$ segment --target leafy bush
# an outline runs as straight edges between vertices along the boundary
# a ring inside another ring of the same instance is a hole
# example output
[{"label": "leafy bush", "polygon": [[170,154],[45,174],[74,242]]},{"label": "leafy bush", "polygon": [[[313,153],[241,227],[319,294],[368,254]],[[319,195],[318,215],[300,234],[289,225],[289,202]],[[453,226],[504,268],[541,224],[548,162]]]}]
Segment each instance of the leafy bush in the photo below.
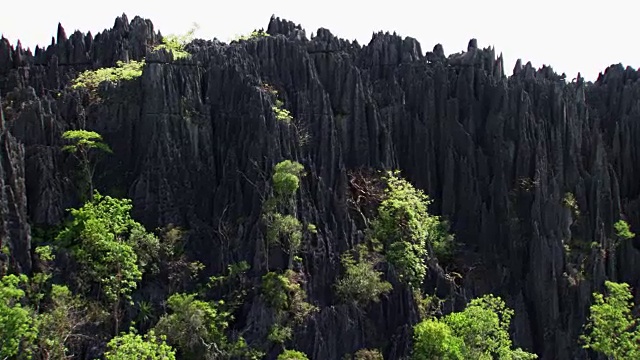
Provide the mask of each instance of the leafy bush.
[{"label": "leafy bush", "polygon": [[115,83],[133,80],[141,76],[145,62],[143,61],[132,61],[125,63],[119,60],[116,64],[116,67],[112,67],[83,71],[76,79],[72,81],[72,88],[77,89],[82,88],[86,88],[91,91],[95,92],[99,85],[103,82],[108,82]]},{"label": "leafy bush", "polygon": [[293,334],[293,329],[289,326],[285,326],[276,323],[272,326],[268,335],[268,340],[272,342],[279,343],[283,343],[291,339]]},{"label": "leafy bush", "polygon": [[63,140],[72,143],[61,147],[63,151],[71,153],[79,161],[81,168],[82,180],[80,188],[87,187],[86,192],[81,190],[81,196],[85,199],[93,195],[93,176],[95,169],[95,164],[91,165],[91,160],[95,158],[95,152],[99,151],[107,153],[112,153],[110,147],[102,141],[102,136],[96,132],[84,130],[69,130],[64,132],[62,136]]},{"label": "leafy bush", "polygon": [[264,30],[260,29],[261,30],[256,30],[252,31],[249,35],[242,35],[238,36],[233,40],[236,41],[245,41],[259,38],[264,37],[268,37],[271,35],[267,33]]},{"label": "leafy bush", "polygon": [[290,318],[295,322],[301,322],[316,309],[314,306],[306,302],[306,293],[302,288],[300,284],[299,275],[292,270],[288,270],[283,274],[278,274],[274,272],[270,272],[263,276],[262,281],[262,293],[264,298],[268,305],[276,311],[277,317],[282,318]]},{"label": "leafy bush", "polygon": [[270,244],[278,244],[282,238],[286,239],[286,245],[290,254],[295,254],[301,245],[302,239],[302,225],[298,219],[291,215],[283,215],[279,213],[273,213],[269,218],[268,222],[267,237]]},{"label": "leafy bush", "polygon": [[591,349],[614,359],[640,359],[640,349],[638,345],[640,340],[640,321],[632,315],[634,306],[632,302],[633,297],[628,284],[606,281],[607,296],[597,293],[593,293],[594,301],[590,308],[590,315],[581,338],[584,343],[584,348]]},{"label": "leafy bush", "polygon": [[275,194],[279,197],[290,197],[294,196],[299,187],[300,182],[300,178],[303,174],[304,168],[300,163],[290,160],[285,160],[275,165],[272,180]]},{"label": "leafy bush", "polygon": [[414,343],[412,360],[428,360],[432,359],[451,360],[464,360],[464,343],[462,339],[454,335],[452,329],[446,324],[436,319],[428,319],[414,326]]},{"label": "leafy bush", "polygon": [[469,359],[516,359],[521,360],[538,358],[535,354],[528,353],[520,349],[512,349],[512,343],[508,331],[513,311],[507,307],[501,299],[492,295],[486,295],[480,298],[472,300],[462,312],[451,313],[440,320],[434,318],[425,320],[414,327],[414,338],[413,359],[418,360],[439,358],[448,360]]},{"label": "leafy bush", "polygon": [[152,330],[143,337],[132,330],[128,333],[112,338],[107,345],[108,350],[105,354],[105,360],[135,360],[139,359],[150,360],[176,360],[175,352],[170,346],[166,344],[164,337],[157,338]]},{"label": "leafy bush", "polygon": [[195,22],[192,27],[186,34],[180,35],[171,34],[166,36],[162,38],[162,43],[153,48],[154,51],[162,49],[172,53],[174,59],[180,59],[189,57],[191,55],[185,50],[185,46],[192,41],[194,37],[195,31],[199,29],[199,25]]},{"label": "leafy bush", "polygon": [[[101,311],[92,311],[90,306],[85,299],[71,293],[67,286],[57,285],[53,284],[51,288],[50,294],[50,302],[46,308],[46,310],[38,314],[36,319],[39,331],[37,341],[38,354],[40,358],[45,359],[49,358],[56,359],[66,359],[68,356],[67,352],[70,345],[76,345],[82,338],[78,337],[79,331],[83,326],[90,322],[103,318]],[[40,311],[45,309],[41,308]]]},{"label": "leafy bush", "polygon": [[375,349],[359,349],[354,355],[353,359],[356,360],[384,360],[384,358],[380,351]]},{"label": "leafy bush", "polygon": [[118,330],[121,300],[131,300],[130,295],[142,278],[142,274],[159,248],[158,238],[147,232],[141,224],[132,219],[130,212],[132,208],[131,199],[117,199],[107,196],[103,196],[96,192],[92,200],[79,209],[71,209],[72,221],[58,235],[56,239],[59,245],[70,249],[73,257],[80,267],[80,271],[76,276],[78,287],[90,293],[97,290],[107,302],[113,306],[112,313],[115,323],[116,335]]},{"label": "leafy bush", "polygon": [[293,121],[293,117],[290,112],[290,111],[282,107],[282,105],[283,105],[281,101],[277,100],[276,105],[272,106],[272,111],[273,111],[275,115],[277,120],[287,123],[289,123]]},{"label": "leafy bush", "polygon": [[22,305],[26,293],[20,288],[28,282],[26,275],[5,275],[0,280],[0,359],[7,359],[20,354],[29,355],[31,350],[31,346],[36,338],[38,330],[33,320],[31,309]]},{"label": "leafy bush", "polygon": [[309,360],[307,356],[302,352],[294,350],[285,350],[284,352],[280,354],[277,358],[277,360]]},{"label": "leafy bush", "polygon": [[378,216],[372,223],[373,237],[384,245],[387,259],[396,269],[401,280],[413,287],[414,289],[420,286],[426,273],[427,242],[437,249],[444,254],[449,248],[453,237],[446,232],[446,227],[441,223],[440,218],[429,214],[427,210],[428,206],[431,202],[426,194],[415,188],[407,181],[398,176],[398,172],[389,172],[385,178],[387,185],[384,197],[378,208]]},{"label": "leafy bush", "polygon": [[627,222],[623,220],[618,220],[614,225],[615,232],[617,237],[620,239],[628,240],[634,238],[635,234],[634,233],[630,231],[630,227],[628,223]]},{"label": "leafy bush", "polygon": [[371,254],[367,253],[365,249],[360,248],[359,255],[359,259],[356,261],[351,253],[345,253],[341,258],[342,265],[345,269],[345,274],[335,285],[336,291],[339,297],[347,301],[354,301],[360,305],[364,305],[371,301],[378,302],[380,296],[390,291],[392,287],[390,283],[382,280],[382,273],[374,269],[379,261],[376,257]]},{"label": "leafy bush", "polygon": [[155,331],[166,336],[167,342],[176,348],[184,358],[203,359],[217,359],[221,356],[242,356],[251,353],[243,339],[233,342],[228,339],[225,333],[232,315],[220,309],[219,305],[196,299],[196,294],[174,294],[166,301],[171,313],[163,316],[156,325]]}]

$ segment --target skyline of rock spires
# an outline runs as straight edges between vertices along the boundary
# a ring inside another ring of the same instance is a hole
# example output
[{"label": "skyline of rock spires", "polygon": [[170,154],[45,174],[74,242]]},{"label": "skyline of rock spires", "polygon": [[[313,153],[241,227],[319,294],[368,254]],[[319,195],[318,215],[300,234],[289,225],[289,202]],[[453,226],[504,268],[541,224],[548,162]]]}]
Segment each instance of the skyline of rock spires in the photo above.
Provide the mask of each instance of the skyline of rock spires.
[{"label": "skyline of rock spires", "polygon": [[[515,344],[540,355],[541,359],[587,358],[578,341],[594,291],[600,291],[605,279],[624,281],[640,289],[640,240],[621,243],[612,266],[605,254],[613,242],[613,223],[624,217],[634,230],[640,228],[640,144],[640,86],[638,71],[618,65],[607,68],[595,82],[570,81],[547,66],[537,69],[518,60],[510,77],[505,76],[503,58],[492,48],[480,48],[473,38],[466,51],[446,56],[441,44],[425,54],[416,39],[378,32],[366,46],[338,38],[327,29],[319,29],[311,40],[299,25],[272,16],[266,30],[271,36],[229,43],[197,39],[187,46],[192,58],[174,60],[168,52],[151,50],[162,38],[150,21],[136,16],[130,23],[125,15],[117,18],[113,28],[92,36],[76,31],[68,37],[60,25],[55,43],[31,53],[0,40],[0,220],[0,245],[9,242],[15,262],[27,273],[31,267],[31,227],[59,225],[67,209],[79,205],[73,182],[74,161],[60,150],[62,131],[83,127],[100,133],[115,153],[98,163],[96,185],[101,191],[132,198],[135,218],[151,230],[171,223],[189,230],[188,247],[206,267],[206,274],[222,273],[231,263],[247,260],[256,279],[268,269],[286,268],[285,255],[265,249],[260,218],[263,193],[273,165],[284,159],[296,160],[306,167],[295,211],[301,222],[316,224],[317,234],[304,241],[302,254],[306,293],[319,310],[294,333],[292,343],[312,359],[338,359],[361,348],[382,348],[387,360],[409,355],[412,327],[418,320],[418,310],[407,289],[396,285],[388,297],[362,311],[337,301],[331,286],[340,273],[340,255],[363,241],[365,234],[361,218],[349,205],[350,176],[358,169],[398,170],[435,201],[430,210],[448,220],[460,247],[451,265],[431,263],[423,291],[448,298],[444,310],[448,312],[487,292],[502,296],[515,313],[511,334]],[[146,64],[140,79],[105,87],[102,102],[92,102],[85,92],[71,89],[69,83],[81,71],[145,58]],[[268,322],[259,294],[251,294],[235,321],[250,343],[263,336]],[[262,90],[264,83],[273,86],[295,119],[295,127],[276,120],[271,99]],[[455,271],[463,277],[452,284],[444,271]],[[570,193],[578,212],[563,201]],[[222,223],[230,233],[219,232]]]}]

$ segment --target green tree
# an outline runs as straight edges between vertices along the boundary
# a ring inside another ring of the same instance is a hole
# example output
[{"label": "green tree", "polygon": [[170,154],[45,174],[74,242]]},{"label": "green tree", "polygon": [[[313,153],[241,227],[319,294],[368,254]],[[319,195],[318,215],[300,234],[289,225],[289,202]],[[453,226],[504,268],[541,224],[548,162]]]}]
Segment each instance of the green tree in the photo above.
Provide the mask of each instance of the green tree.
[{"label": "green tree", "polygon": [[344,300],[349,301],[354,301],[361,305],[365,305],[371,301],[378,302],[380,296],[391,291],[392,287],[389,282],[382,280],[382,273],[374,268],[380,260],[373,254],[367,252],[365,248],[361,247],[358,250],[358,260],[356,261],[351,253],[345,253],[341,258],[342,265],[345,270],[344,276],[339,279],[335,286],[337,295]]},{"label": "green tree", "polygon": [[275,165],[274,172],[272,176],[274,191],[277,197],[282,198],[290,198],[294,196],[300,185],[300,178],[303,174],[304,168],[300,163],[289,160],[285,160]]},{"label": "green tree", "polygon": [[28,282],[28,278],[24,275],[4,275],[0,280],[0,359],[8,359],[19,355],[25,358],[30,358],[32,346],[36,338],[38,331],[35,323],[33,319],[33,310],[21,304],[25,301],[25,293],[20,286],[25,286]]},{"label": "green tree", "polygon": [[284,352],[280,354],[277,358],[277,360],[308,360],[308,358],[305,353],[295,350],[285,350]]},{"label": "green tree", "polygon": [[591,349],[617,360],[625,360],[640,359],[640,321],[632,316],[633,304],[633,297],[628,284],[606,281],[605,286],[608,294],[593,293],[594,301],[590,308],[590,315],[581,338],[584,342],[584,348]]},{"label": "green tree", "polygon": [[412,357],[413,360],[464,360],[464,341],[453,333],[452,329],[445,323],[436,319],[426,319],[414,327],[414,343]]},{"label": "green tree", "polygon": [[80,265],[81,271],[76,277],[79,282],[79,287],[88,290],[97,290],[98,299],[103,300],[112,307],[115,333],[118,334],[122,300],[130,300],[130,295],[141,279],[143,271],[150,262],[159,246],[157,238],[145,230],[143,226],[131,218],[130,213],[132,208],[131,201],[127,199],[118,199],[107,196],[103,196],[96,192],[91,200],[79,209],[71,209],[72,221],[59,234],[56,239],[59,244],[71,250],[74,260]]},{"label": "green tree", "polygon": [[53,284],[50,293],[50,301],[45,312],[38,314],[36,319],[39,330],[37,341],[37,348],[38,358],[45,359],[66,359],[68,356],[68,348],[70,343],[74,343],[80,335],[78,330],[94,317],[88,311],[88,304],[81,298],[72,294],[70,290],[65,286]]},{"label": "green tree", "polygon": [[415,289],[419,288],[427,271],[426,261],[428,244],[444,252],[452,238],[446,231],[446,227],[441,223],[440,218],[429,214],[428,207],[431,202],[428,196],[404,179],[398,176],[398,172],[389,172],[385,178],[387,185],[385,192],[384,199],[378,207],[378,216],[372,223],[374,239],[383,244],[387,259],[396,270],[400,279]]},{"label": "green tree", "polygon": [[91,160],[95,160],[97,153],[101,152],[112,153],[110,147],[102,141],[102,136],[96,132],[84,130],[68,130],[63,133],[62,138],[71,143],[62,147],[62,151],[70,152],[80,162],[82,183],[81,188],[87,185],[87,193],[81,190],[81,196],[86,199],[93,194],[93,178],[95,170],[95,163]]},{"label": "green tree", "polygon": [[[289,160],[284,160],[274,166],[274,171],[272,177],[272,182],[274,191],[274,195],[265,201],[262,218],[266,226],[266,238],[269,244],[278,244],[282,245],[285,251],[289,253],[289,267],[293,266],[293,260],[297,255],[302,243],[303,233],[303,226],[294,214],[285,214],[285,212],[294,212],[294,203],[295,195],[299,188],[300,184],[300,177],[303,176],[304,167],[300,163]],[[307,227],[308,232],[316,231],[314,227]]]},{"label": "green tree", "polygon": [[105,355],[105,360],[176,360],[175,352],[165,341],[163,337],[157,338],[153,331],[151,331],[143,337],[135,333],[133,329],[129,333],[123,334],[110,340],[107,345],[108,349]]},{"label": "green tree", "polygon": [[519,348],[513,349],[508,330],[513,313],[500,298],[492,295],[486,295],[480,298],[472,300],[462,312],[454,312],[439,320],[433,318],[425,320],[414,327],[414,347],[413,356],[414,360],[431,359],[464,359],[479,360],[490,359],[515,360],[536,359],[537,355],[526,352]]},{"label": "green tree", "polygon": [[196,294],[174,294],[166,301],[171,313],[163,316],[155,326],[155,331],[159,334],[165,335],[168,343],[175,347],[185,359],[202,359],[211,360],[236,356],[247,358],[258,357],[258,353],[250,349],[242,338],[236,341],[229,340],[225,334],[232,316],[227,312],[220,309],[222,305],[196,299]]},{"label": "green tree", "polygon": [[192,41],[195,33],[200,27],[197,23],[193,23],[192,27],[185,34],[179,35],[172,34],[162,37],[162,43],[154,47],[154,51],[163,49],[171,53],[172,53],[174,59],[180,59],[189,57],[190,55],[185,49],[186,45]]}]

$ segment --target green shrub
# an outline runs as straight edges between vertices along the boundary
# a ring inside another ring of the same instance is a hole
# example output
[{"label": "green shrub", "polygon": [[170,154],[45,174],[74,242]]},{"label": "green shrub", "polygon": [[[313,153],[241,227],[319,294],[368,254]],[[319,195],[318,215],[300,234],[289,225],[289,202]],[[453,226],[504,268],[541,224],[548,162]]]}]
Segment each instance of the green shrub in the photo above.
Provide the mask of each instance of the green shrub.
[{"label": "green shrub", "polygon": [[380,351],[376,349],[359,349],[354,355],[353,359],[356,360],[384,360],[384,358]]},{"label": "green shrub", "polygon": [[264,298],[268,305],[276,311],[277,317],[282,318],[289,318],[298,323],[302,322],[306,318],[315,310],[315,307],[306,301],[307,294],[302,288],[300,284],[299,275],[295,272],[291,270],[287,270],[284,274],[278,274],[274,272],[270,272],[263,276],[262,281],[262,293]]},{"label": "green shrub", "polygon": [[291,215],[283,215],[279,213],[272,213],[268,220],[267,237],[270,244],[279,244],[281,243],[280,239],[285,239],[286,243],[284,244],[287,248],[290,254],[295,254],[301,246],[302,238],[302,225],[298,219]]},{"label": "green shrub", "polygon": [[272,178],[274,190],[277,197],[288,198],[294,196],[299,187],[300,182],[300,178],[303,174],[304,168],[300,163],[290,160],[285,160],[275,165]]},{"label": "green shrub", "polygon": [[185,34],[181,35],[170,34],[162,38],[162,43],[154,47],[153,50],[155,51],[163,49],[173,54],[173,58],[177,60],[178,59],[186,58],[191,55],[185,50],[185,46],[192,41],[194,37],[195,31],[199,29],[199,25],[196,23],[194,23],[192,28]]},{"label": "green shrub", "polygon": [[350,253],[346,253],[340,258],[345,271],[344,276],[339,279],[335,286],[337,295],[345,301],[353,301],[363,306],[371,301],[378,302],[381,295],[389,292],[392,288],[391,284],[381,279],[382,273],[374,269],[379,260],[371,254],[367,253],[365,249],[360,248],[357,262]]},{"label": "green shrub", "polygon": [[525,360],[538,358],[535,354],[528,353],[518,348],[512,350],[512,343],[508,331],[513,314],[513,310],[509,309],[500,298],[492,295],[486,295],[480,298],[472,300],[462,312],[451,313],[440,320],[433,318],[422,321],[414,327],[414,342],[412,359],[416,360],[439,359],[451,360],[474,359],[494,359]]},{"label": "green shrub", "polygon": [[584,347],[601,353],[613,359],[640,359],[640,348],[637,343],[640,339],[640,320],[633,316],[633,296],[628,284],[605,281],[607,295],[593,293],[594,301],[590,308],[590,314],[581,339],[584,343]]},{"label": "green shrub", "polygon": [[272,342],[279,343],[283,343],[291,339],[293,334],[293,329],[289,326],[284,326],[280,324],[274,324],[271,328],[268,336],[268,340]]},{"label": "green shrub", "polygon": [[630,227],[628,223],[627,222],[623,220],[618,220],[614,225],[614,227],[616,235],[619,239],[623,239],[626,240],[631,239],[635,237],[634,233],[630,231]]},{"label": "green shrub", "polygon": [[452,236],[446,232],[446,227],[437,216],[430,215],[427,210],[428,206],[431,202],[428,196],[405,180],[398,176],[398,172],[389,172],[385,178],[387,185],[383,200],[378,208],[378,216],[372,223],[373,236],[376,241],[383,244],[386,256],[390,264],[394,266],[401,280],[414,288],[418,288],[422,284],[426,271],[427,242],[444,255],[451,249]]},{"label": "green shrub", "polygon": [[157,338],[152,330],[143,337],[132,330],[130,332],[113,338],[107,345],[108,349],[105,355],[105,360],[135,360],[139,359],[150,360],[175,360],[175,352],[170,346],[166,344],[164,337]]},{"label": "green shrub", "polygon": [[94,70],[88,70],[81,73],[76,79],[72,81],[72,88],[77,89],[82,88],[86,88],[91,91],[95,92],[99,85],[104,82],[118,83],[124,81],[129,81],[137,78],[141,76],[145,62],[143,61],[131,61],[127,63],[120,61],[116,62],[116,67],[111,67]]},{"label": "green shrub", "polygon": [[236,37],[233,41],[245,41],[259,38],[264,37],[268,37],[271,35],[267,33],[264,30],[260,29],[261,30],[256,30],[252,31],[249,35],[241,35]]},{"label": "green shrub", "polygon": [[22,305],[25,299],[25,291],[21,289],[28,283],[28,278],[24,275],[15,275],[11,274],[0,277],[0,359],[8,359],[19,354],[30,355],[32,345],[36,338],[38,330],[32,316],[33,310],[28,307]]},{"label": "green shrub", "polygon": [[277,358],[277,360],[309,360],[307,356],[302,352],[294,350],[285,350],[284,352],[280,354]]},{"label": "green shrub", "polygon": [[574,194],[571,192],[566,192],[563,198],[563,205],[572,211],[575,216],[579,216],[581,214],[580,213],[577,201]]},{"label": "green shrub", "polygon": [[184,358],[197,359],[216,359],[220,357],[224,358],[237,356],[243,358],[255,355],[254,351],[248,348],[245,341],[241,338],[234,342],[230,341],[225,334],[232,316],[227,312],[222,310],[219,304],[196,299],[196,294],[174,294],[166,301],[171,313],[163,316],[158,322],[155,328],[156,332],[166,336],[167,342],[180,351]]}]

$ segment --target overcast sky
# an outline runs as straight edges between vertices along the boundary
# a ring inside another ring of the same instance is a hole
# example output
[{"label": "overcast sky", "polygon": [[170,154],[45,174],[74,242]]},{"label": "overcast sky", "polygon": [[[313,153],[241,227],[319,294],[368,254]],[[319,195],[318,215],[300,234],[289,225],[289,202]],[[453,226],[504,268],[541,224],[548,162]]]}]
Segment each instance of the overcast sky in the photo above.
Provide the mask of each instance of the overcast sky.
[{"label": "overcast sky", "polygon": [[0,33],[14,43],[20,38],[24,46],[33,48],[37,44],[48,45],[56,32],[58,22],[62,23],[68,35],[77,29],[94,33],[112,27],[116,16],[126,13],[130,21],[136,15],[151,19],[156,27],[164,34],[185,32],[196,21],[201,27],[196,36],[207,39],[216,38],[227,41],[237,35],[247,33],[256,28],[266,28],[271,14],[302,24],[309,36],[320,27],[328,28],[337,36],[368,44],[373,32],[383,30],[417,38],[425,51],[431,50],[435,44],[442,43],[447,54],[465,50],[469,39],[475,37],[480,47],[494,46],[497,53],[503,52],[506,61],[505,69],[509,76],[516,60],[531,61],[536,68],[548,63],[559,73],[565,72],[570,80],[580,71],[588,79],[593,79],[610,64],[619,63],[636,67],[640,64],[640,47],[637,41],[639,32],[640,0],[540,0],[532,1],[510,0],[496,0],[380,1],[376,0],[362,1],[335,0],[305,1],[284,0],[202,1],[186,0],[170,1],[113,0],[102,2],[91,2],[84,0],[45,0],[15,1],[5,0],[0,8]]}]

